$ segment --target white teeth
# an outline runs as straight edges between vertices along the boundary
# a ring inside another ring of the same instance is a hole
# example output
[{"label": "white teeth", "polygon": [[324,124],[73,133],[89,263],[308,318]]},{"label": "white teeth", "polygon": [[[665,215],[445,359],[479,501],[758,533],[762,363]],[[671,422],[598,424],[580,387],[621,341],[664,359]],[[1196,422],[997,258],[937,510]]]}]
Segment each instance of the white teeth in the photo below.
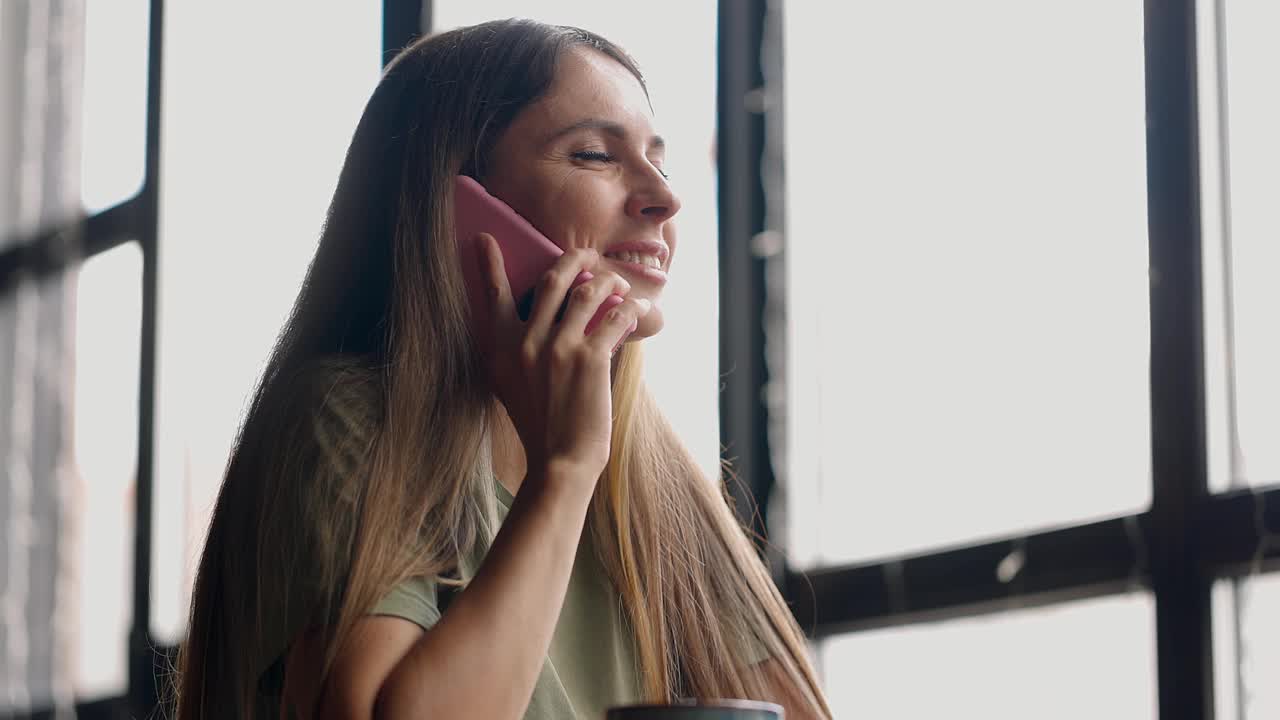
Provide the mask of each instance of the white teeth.
[{"label": "white teeth", "polygon": [[661,269],[661,263],[657,256],[653,255],[644,255],[633,252],[620,252],[618,253],[608,253],[605,257],[610,257],[627,263],[638,264],[657,269]]}]

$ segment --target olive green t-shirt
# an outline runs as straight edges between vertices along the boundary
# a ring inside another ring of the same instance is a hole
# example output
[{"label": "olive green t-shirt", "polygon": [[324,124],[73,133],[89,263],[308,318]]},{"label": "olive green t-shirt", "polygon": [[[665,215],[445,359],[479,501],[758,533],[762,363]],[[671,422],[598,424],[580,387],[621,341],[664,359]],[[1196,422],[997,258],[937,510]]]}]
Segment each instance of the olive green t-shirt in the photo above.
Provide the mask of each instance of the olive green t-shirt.
[{"label": "olive green t-shirt", "polygon": [[[589,530],[583,530],[561,612],[554,631],[549,652],[538,678],[524,720],[603,720],[607,707],[639,701],[634,643],[617,594],[595,555]],[[428,629],[441,618],[436,584],[424,578],[416,578],[397,585],[370,613],[400,617]],[[494,478],[500,520],[505,520],[513,499],[509,491]],[[463,577],[473,577],[483,558],[486,546],[470,558],[464,558],[460,570]]]},{"label": "olive green t-shirt", "polygon": [[[549,648],[525,714],[525,720],[603,720],[608,707],[640,701],[633,637],[625,621],[619,598],[595,554],[590,530],[583,530],[562,607]],[[442,617],[440,594],[460,591],[437,587],[437,582],[417,576],[398,584],[374,607],[369,614],[399,617],[428,630]],[[283,677],[284,651],[267,669],[260,684],[259,712],[265,717],[276,717]],[[461,557],[459,575],[467,579],[474,577],[492,540],[492,535],[468,557]],[[496,478],[491,481],[496,496],[499,522],[505,521],[514,497]],[[289,618],[280,628],[287,634],[297,627],[299,618]],[[492,682],[502,682],[502,678],[494,677]]]},{"label": "olive green t-shirt", "polygon": [[[562,609],[524,719],[529,720],[602,720],[607,707],[640,701],[635,644],[617,592],[597,558],[590,531],[583,529]],[[304,510],[316,494],[326,494],[328,503],[348,503],[350,474],[370,447],[371,429],[381,418],[381,393],[376,374],[339,358],[319,366],[308,378],[303,392],[316,400],[312,438],[318,462],[312,483],[283,489],[298,496],[292,501]],[[308,558],[279,558],[263,555],[277,564],[262,576],[260,592],[266,603],[254,674],[259,678],[258,710],[262,717],[277,717],[288,645],[316,610],[314,600],[329,591],[310,580]],[[371,610],[371,614],[400,617],[429,630],[447,609],[435,582],[427,578],[412,578],[392,588]],[[482,474],[494,491],[496,516],[470,556],[459,559],[458,575],[466,581],[475,576],[514,499],[511,494],[487,467]],[[340,553],[344,535],[319,526],[303,512],[296,520],[281,519],[279,533],[301,533],[306,539],[304,546],[323,547],[322,555]],[[748,642],[740,659],[750,664],[768,656],[763,648]]]},{"label": "olive green t-shirt", "polygon": [[[596,556],[590,531],[583,529],[559,619],[525,716],[526,720],[601,720],[608,706],[639,701],[634,641],[617,593]],[[318,459],[312,481],[301,487],[289,487],[299,508],[306,508],[309,496],[324,494],[330,503],[345,503],[351,473],[367,453],[372,435],[371,428],[380,420],[382,401],[377,375],[359,364],[333,357],[318,365],[299,380],[299,395],[314,408],[309,436]],[[265,717],[278,717],[288,645],[315,611],[314,598],[326,591],[311,579],[311,560],[305,556],[291,563],[268,554],[280,566],[263,578],[263,595],[268,601],[258,657],[259,713]],[[448,609],[440,596],[456,589],[441,587],[432,579],[417,577],[398,584],[370,610],[370,614],[400,617],[429,630]],[[484,462],[481,478],[493,488],[495,517],[491,517],[471,555],[459,558],[458,575],[465,581],[475,576],[514,499]],[[339,552],[343,535],[312,527],[304,512],[279,531],[303,533],[309,545],[326,545],[325,553]]]}]

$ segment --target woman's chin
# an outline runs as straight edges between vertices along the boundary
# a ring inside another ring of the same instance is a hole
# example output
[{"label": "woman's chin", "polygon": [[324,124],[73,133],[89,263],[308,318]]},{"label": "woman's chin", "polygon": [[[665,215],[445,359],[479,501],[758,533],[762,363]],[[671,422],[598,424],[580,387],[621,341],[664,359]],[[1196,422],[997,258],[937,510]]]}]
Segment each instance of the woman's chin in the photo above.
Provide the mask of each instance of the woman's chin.
[{"label": "woman's chin", "polygon": [[663,329],[665,322],[660,306],[654,305],[649,312],[644,317],[639,320],[637,330],[628,336],[627,342],[633,342],[656,335]]}]

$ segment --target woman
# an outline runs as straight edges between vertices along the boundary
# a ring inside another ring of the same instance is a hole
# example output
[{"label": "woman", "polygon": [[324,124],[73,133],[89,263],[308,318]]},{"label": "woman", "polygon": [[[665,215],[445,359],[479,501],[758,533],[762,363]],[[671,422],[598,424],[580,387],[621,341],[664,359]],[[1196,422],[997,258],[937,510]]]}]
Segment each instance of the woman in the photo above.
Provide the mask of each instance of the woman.
[{"label": "woman", "polygon": [[[662,329],[661,291],[677,243],[672,219],[681,205],[662,172],[663,152],[640,71],[622,50],[590,32],[526,21],[503,21],[443,33],[417,42],[397,56],[373,93],[352,141],[315,258],[255,395],[232,454],[195,581],[188,637],[180,653],[176,702],[180,720],[291,715],[307,718],[600,718],[608,705],[683,697],[771,699],[785,704],[790,718],[830,717],[797,627],[715,482],[705,477],[641,383],[639,341]],[[488,307],[469,308],[453,235],[452,186],[457,173],[473,176],[567,251],[541,281],[529,321],[518,319],[496,243],[482,237]],[[610,293],[626,298],[588,335],[585,324]],[[470,312],[489,312],[493,333],[474,339],[468,330]],[[571,291],[571,281],[584,269],[595,277]]]}]

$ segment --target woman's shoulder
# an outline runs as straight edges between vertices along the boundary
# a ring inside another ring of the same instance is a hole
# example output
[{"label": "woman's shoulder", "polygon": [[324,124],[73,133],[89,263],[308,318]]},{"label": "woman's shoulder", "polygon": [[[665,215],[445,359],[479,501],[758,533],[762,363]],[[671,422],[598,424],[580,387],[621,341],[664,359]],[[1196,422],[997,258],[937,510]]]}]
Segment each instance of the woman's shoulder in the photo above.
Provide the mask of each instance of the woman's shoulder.
[{"label": "woman's shoulder", "polygon": [[346,465],[365,451],[382,416],[383,398],[383,383],[378,368],[363,356],[343,355],[325,355],[309,361],[298,374],[296,388],[309,416],[315,440],[331,459]]},{"label": "woman's shoulder", "polygon": [[365,356],[345,354],[331,354],[315,357],[305,362],[296,376],[297,387],[313,402],[318,400],[324,405],[367,405],[379,402],[381,398],[382,376],[377,366]]},{"label": "woman's shoulder", "polygon": [[378,368],[365,357],[352,355],[323,355],[306,362],[296,376],[295,388],[302,396],[302,400],[318,414],[357,418],[374,415],[381,410],[383,381]]}]

